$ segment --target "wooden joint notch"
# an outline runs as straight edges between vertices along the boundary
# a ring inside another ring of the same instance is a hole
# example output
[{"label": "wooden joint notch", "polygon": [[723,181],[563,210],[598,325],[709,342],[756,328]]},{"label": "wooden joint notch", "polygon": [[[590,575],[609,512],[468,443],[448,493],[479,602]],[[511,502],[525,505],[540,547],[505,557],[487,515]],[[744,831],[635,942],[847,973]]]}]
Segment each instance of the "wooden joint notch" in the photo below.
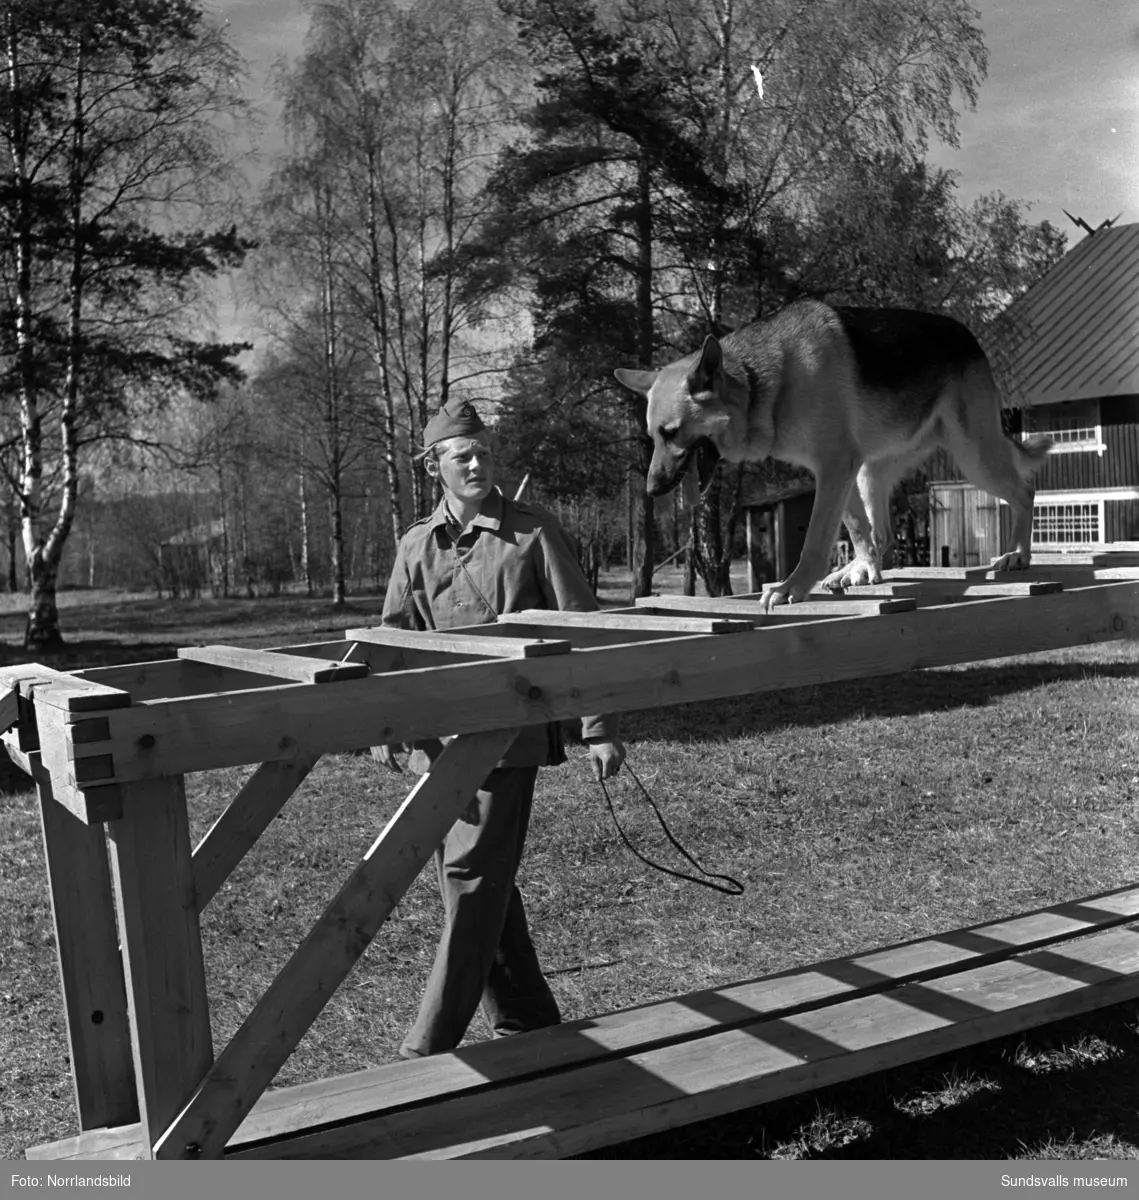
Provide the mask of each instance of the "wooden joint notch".
[{"label": "wooden joint notch", "polygon": [[367,662],[331,661],[275,651],[219,645],[181,648],[177,652],[179,658],[212,665],[231,668],[299,683],[323,683],[363,678],[371,673]]},{"label": "wooden joint notch", "polygon": [[345,634],[346,639],[373,644],[437,651],[491,658],[531,658],[565,654],[572,648],[569,640],[554,638],[529,639],[512,636],[509,631],[494,632],[495,626],[489,625],[485,634],[472,633],[469,626],[459,631],[411,631],[380,626],[349,630]]},{"label": "wooden joint notch", "polygon": [[80,679],[73,675],[36,663],[0,668],[0,691],[4,692],[7,708],[4,714],[5,719],[10,716],[14,704],[16,717],[4,725],[5,730],[15,727],[16,745],[19,750],[26,753],[39,749],[40,741],[35,702],[40,701],[66,712],[94,711],[129,706],[131,702],[129,694],[118,689]]}]

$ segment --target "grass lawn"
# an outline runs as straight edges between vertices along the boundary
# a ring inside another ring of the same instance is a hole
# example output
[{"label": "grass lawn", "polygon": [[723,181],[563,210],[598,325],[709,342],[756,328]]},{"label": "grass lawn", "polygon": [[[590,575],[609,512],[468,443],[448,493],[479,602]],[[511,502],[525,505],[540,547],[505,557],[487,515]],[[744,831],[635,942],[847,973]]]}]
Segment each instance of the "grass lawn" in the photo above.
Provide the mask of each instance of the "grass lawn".
[{"label": "grass lawn", "polygon": [[[584,1017],[1008,915],[1124,885],[1139,878],[1139,672],[1134,644],[1116,644],[632,714],[623,723],[631,761],[681,842],[712,871],[730,873],[748,888],[741,899],[719,895],[652,871],[622,846],[579,744],[565,767],[543,771],[521,880],[539,949],[566,1018]],[[599,1152],[593,1158],[1139,1158],[1139,1004],[1130,1003],[980,1047]],[[228,1038],[403,797],[408,785],[359,754],[324,759],[202,915],[216,1044]],[[21,1157],[25,1147],[77,1132],[35,798],[14,769],[0,779],[0,905],[0,1156]],[[378,611],[377,598],[353,600],[347,614],[320,600],[171,601],[75,593],[66,598],[64,667],[168,656],[179,643],[320,641]],[[390,1061],[413,1013],[434,952],[442,911],[427,874],[419,879],[274,1082],[279,1086]],[[630,781],[624,776],[610,789],[624,826],[643,853],[683,870]],[[204,833],[249,769],[189,777],[193,831]],[[15,662],[22,616],[0,611],[0,643]],[[621,581],[610,581],[609,600],[623,599]],[[469,1038],[488,1036],[479,1016]]]}]

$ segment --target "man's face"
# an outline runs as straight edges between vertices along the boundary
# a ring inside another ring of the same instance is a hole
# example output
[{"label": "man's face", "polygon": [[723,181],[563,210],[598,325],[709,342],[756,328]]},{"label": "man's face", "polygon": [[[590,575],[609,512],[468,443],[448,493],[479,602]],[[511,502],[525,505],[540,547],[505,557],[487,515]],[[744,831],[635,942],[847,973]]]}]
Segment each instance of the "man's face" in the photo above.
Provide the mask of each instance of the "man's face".
[{"label": "man's face", "polygon": [[473,437],[460,437],[449,439],[437,445],[437,459],[427,458],[428,472],[438,478],[445,492],[450,496],[467,504],[478,504],[488,496],[494,486],[494,464],[489,437],[483,433]]}]

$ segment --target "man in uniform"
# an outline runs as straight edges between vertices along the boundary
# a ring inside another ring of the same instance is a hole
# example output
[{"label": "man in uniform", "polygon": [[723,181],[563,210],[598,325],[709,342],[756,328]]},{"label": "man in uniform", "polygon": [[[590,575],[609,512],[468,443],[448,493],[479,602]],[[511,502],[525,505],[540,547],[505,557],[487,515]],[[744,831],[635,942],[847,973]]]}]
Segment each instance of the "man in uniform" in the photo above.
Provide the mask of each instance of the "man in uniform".
[{"label": "man in uniform", "polygon": [[[447,920],[416,1020],[399,1050],[403,1057],[415,1058],[451,1050],[459,1044],[479,1003],[496,1037],[559,1023],[561,1014],[536,957],[515,876],[523,853],[538,768],[567,760],[558,724],[524,727],[437,851],[434,859]],[[494,461],[490,433],[469,401],[454,400],[429,421],[424,432],[426,471],[441,484],[443,499],[431,515],[411,526],[400,541],[384,605],[382,623],[401,629],[428,630],[493,622],[500,613],[532,608],[592,611],[598,607],[568,535],[552,514],[539,506],[509,500],[494,485]],[[596,776],[607,779],[618,773],[625,756],[615,717],[584,717],[581,728]],[[416,744],[408,764],[422,774],[443,747],[437,742]],[[390,747],[379,747],[376,757],[398,770]]]}]

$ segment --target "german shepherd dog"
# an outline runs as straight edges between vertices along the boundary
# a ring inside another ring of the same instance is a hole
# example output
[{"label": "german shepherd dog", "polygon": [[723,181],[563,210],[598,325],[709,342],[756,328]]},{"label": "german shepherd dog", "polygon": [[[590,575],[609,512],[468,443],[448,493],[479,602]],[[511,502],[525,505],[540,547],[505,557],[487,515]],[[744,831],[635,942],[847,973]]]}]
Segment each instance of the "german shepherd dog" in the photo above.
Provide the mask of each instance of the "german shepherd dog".
[{"label": "german shepherd dog", "polygon": [[[801,559],[787,579],[764,590],[763,607],[803,600],[820,580],[830,589],[881,582],[883,560],[893,543],[889,496],[899,478],[938,447],[947,449],[971,483],[1009,503],[1014,517],[1014,550],[993,561],[994,571],[1029,567],[1034,490],[1031,480],[1052,444],[1044,437],[1022,444],[1002,433],[999,392],[985,354],[973,334],[953,318],[907,310],[834,307],[815,301],[797,301],[771,319],[750,324],[722,338],[707,337],[701,349],[656,371],[615,370],[619,383],[647,397],[647,424],[654,446],[646,490],[655,497],[675,488],[694,459],[704,488],[719,457],[734,463],[773,458],[810,469],[816,479],[816,494]],[[823,579],[841,521],[845,521],[856,554],[851,562]]]}]

